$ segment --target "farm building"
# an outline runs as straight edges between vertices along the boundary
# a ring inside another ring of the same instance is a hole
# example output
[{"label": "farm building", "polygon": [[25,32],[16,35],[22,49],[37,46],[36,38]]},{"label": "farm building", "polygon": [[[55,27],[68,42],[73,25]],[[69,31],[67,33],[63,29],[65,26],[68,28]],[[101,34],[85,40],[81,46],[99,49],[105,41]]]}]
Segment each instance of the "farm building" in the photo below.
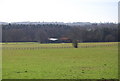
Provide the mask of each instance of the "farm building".
[{"label": "farm building", "polygon": [[62,37],[58,39],[63,43],[68,43],[72,42],[70,38],[66,37]]},{"label": "farm building", "polygon": [[71,41],[69,38],[65,37],[55,38],[57,37],[50,37],[52,38],[48,38],[48,43],[70,43]]}]

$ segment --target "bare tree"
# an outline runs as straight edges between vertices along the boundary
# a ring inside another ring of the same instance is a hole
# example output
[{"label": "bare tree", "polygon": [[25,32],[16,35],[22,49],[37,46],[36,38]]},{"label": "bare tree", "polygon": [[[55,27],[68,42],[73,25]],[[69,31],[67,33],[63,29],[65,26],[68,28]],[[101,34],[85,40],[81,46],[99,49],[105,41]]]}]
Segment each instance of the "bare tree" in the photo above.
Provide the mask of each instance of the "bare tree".
[{"label": "bare tree", "polygon": [[44,31],[38,30],[36,33],[36,40],[41,43],[45,42],[47,39],[48,38],[46,32]]},{"label": "bare tree", "polygon": [[82,41],[83,40],[83,36],[82,33],[83,35],[83,30],[81,28],[77,27],[72,27],[69,32],[68,35],[68,36],[72,41],[73,46],[74,48],[78,48],[78,42]]}]

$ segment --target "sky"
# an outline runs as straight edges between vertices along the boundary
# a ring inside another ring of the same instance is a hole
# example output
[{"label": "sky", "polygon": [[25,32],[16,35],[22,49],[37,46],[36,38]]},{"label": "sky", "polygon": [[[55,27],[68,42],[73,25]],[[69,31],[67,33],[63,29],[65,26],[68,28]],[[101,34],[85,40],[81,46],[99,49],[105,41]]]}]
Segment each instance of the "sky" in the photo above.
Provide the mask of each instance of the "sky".
[{"label": "sky", "polygon": [[118,1],[120,0],[0,0],[0,22],[23,22],[27,21],[34,22],[97,22],[95,23],[104,22],[118,22]]}]

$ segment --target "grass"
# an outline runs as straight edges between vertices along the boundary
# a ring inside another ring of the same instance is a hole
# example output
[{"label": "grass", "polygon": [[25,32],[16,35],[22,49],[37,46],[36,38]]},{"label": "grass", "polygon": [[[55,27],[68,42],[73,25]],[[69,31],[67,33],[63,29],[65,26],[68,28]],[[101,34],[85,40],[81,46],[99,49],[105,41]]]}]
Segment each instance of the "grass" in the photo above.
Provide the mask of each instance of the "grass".
[{"label": "grass", "polygon": [[[19,43],[2,43],[2,47],[5,48],[3,47],[14,48],[27,48],[34,47],[32,48],[39,47],[72,47],[72,44],[70,43],[64,43],[58,44],[60,43],[53,44],[55,43],[51,44],[41,44],[33,42],[28,42],[30,43],[21,42],[23,43],[17,42]],[[97,48],[99,46],[111,45],[115,45],[119,43],[116,42],[102,42],[98,43],[80,43],[77,45],[82,46],[95,46],[96,44]]]},{"label": "grass", "polygon": [[[93,47],[87,48],[66,48],[42,49],[38,49],[30,50],[24,49],[26,50],[18,49],[20,50],[13,49],[11,50],[7,49],[3,49],[3,67],[3,73],[2,75],[3,79],[103,79],[101,78],[110,79],[117,79],[118,77],[118,49],[117,44],[116,46],[112,46],[108,47],[105,46],[101,47],[97,47],[91,48]],[[12,44],[9,46],[8,44],[4,44],[3,47],[7,46],[10,47],[29,47],[29,45],[25,44],[26,45],[22,44],[21,45],[17,44],[14,45]],[[93,43],[84,43],[80,45],[93,45],[94,43]],[[40,44],[35,44],[37,45],[30,44],[30,47],[38,45],[36,46],[42,45]],[[96,43],[94,44],[112,44],[110,43]],[[47,45],[47,46],[51,45],[55,45],[53,44],[42,44],[43,45]],[[58,46],[60,45],[58,44],[57,44]]]}]

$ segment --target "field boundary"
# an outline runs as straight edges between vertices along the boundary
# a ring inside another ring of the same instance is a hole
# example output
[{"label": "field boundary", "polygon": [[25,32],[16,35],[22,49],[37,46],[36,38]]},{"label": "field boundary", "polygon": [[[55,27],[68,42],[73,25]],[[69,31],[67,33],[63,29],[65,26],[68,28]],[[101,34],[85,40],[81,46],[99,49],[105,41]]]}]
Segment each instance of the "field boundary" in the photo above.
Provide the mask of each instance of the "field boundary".
[{"label": "field boundary", "polygon": [[[44,47],[46,46],[36,46],[34,47],[2,47],[2,49],[11,49],[9,50],[14,49],[19,50],[20,49],[25,50],[23,49],[27,50],[38,49],[42,49],[55,48],[73,48],[73,46],[52,46],[46,47],[48,46]],[[79,45],[78,48],[88,48],[101,47],[105,47],[118,46],[118,44],[116,43],[114,44],[97,44],[83,45]]]}]

